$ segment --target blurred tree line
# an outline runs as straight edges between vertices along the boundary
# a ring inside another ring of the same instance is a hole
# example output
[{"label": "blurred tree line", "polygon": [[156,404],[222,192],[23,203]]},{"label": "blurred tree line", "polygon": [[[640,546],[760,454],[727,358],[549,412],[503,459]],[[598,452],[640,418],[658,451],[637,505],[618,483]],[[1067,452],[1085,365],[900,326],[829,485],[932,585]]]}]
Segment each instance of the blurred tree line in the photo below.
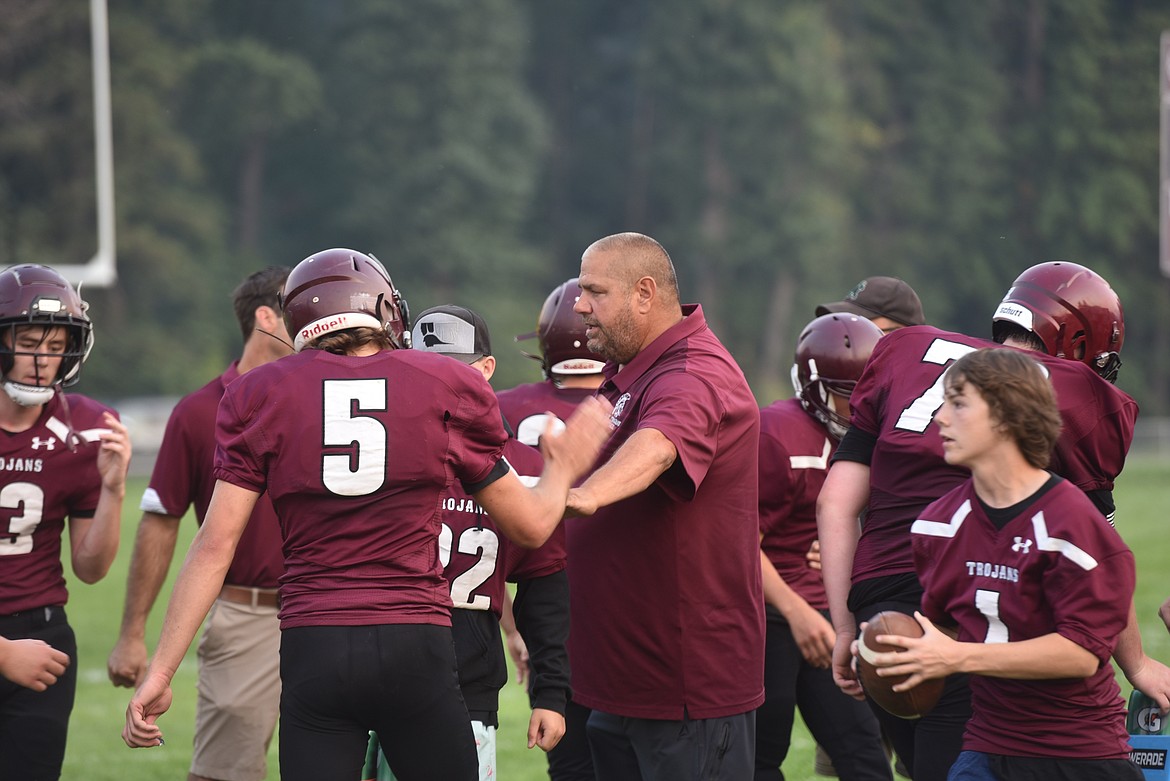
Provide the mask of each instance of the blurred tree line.
[{"label": "blurred tree line", "polygon": [[[270,263],[292,265],[316,250],[344,245],[379,255],[416,311],[449,300],[478,308],[492,324],[500,387],[538,378],[510,336],[531,329],[546,292],[577,271],[581,250],[604,234],[634,229],[662,240],[677,264],[685,301],[698,300],[763,400],[788,394],[792,342],[818,302],[838,299],[868,274],[900,275],[920,292],[931,323],[986,336],[994,306],[1020,270],[1043,260],[1068,259],[1092,266],[1112,282],[1127,308],[1127,333],[1121,382],[1151,415],[1170,412],[1170,289],[1157,270],[1158,38],[1170,25],[1170,5],[1152,0],[996,0],[961,4],[932,0],[699,0],[662,4],[644,0],[348,0],[109,0],[113,94],[119,281],[113,289],[87,291],[99,334],[80,389],[100,397],[187,392],[221,370],[239,347],[227,296],[243,275]],[[88,3],[84,0],[6,0],[0,14],[0,262],[76,263],[88,258],[85,218],[62,225],[57,215],[82,213],[92,188],[92,140],[88,88]]]}]

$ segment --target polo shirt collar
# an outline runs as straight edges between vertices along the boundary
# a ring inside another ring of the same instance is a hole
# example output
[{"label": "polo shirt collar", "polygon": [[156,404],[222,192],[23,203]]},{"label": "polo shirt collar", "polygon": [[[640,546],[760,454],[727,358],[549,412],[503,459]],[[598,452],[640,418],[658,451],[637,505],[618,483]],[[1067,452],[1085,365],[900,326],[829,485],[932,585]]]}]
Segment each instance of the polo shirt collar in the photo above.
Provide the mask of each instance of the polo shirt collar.
[{"label": "polo shirt collar", "polygon": [[238,359],[233,361],[220,377],[221,384],[225,388],[233,381],[240,376],[238,369]]},{"label": "polo shirt collar", "polygon": [[608,382],[623,392],[655,364],[666,352],[679,342],[699,332],[707,326],[703,312],[700,304],[688,304],[682,306],[683,319],[661,334],[627,364],[622,367],[612,361],[607,362],[603,370],[603,374]]}]

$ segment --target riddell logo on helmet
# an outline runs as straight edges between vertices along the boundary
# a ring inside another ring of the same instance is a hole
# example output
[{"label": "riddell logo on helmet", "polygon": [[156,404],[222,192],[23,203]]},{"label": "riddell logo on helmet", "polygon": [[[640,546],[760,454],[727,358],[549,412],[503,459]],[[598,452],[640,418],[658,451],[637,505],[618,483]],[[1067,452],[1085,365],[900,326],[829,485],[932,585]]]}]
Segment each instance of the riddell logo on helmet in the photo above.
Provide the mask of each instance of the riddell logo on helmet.
[{"label": "riddell logo on helmet", "polygon": [[318,321],[310,326],[305,328],[300,331],[300,337],[302,341],[307,341],[315,337],[333,330],[339,330],[348,327],[348,316],[342,315],[329,320]]},{"label": "riddell logo on helmet", "polygon": [[592,360],[584,360],[576,361],[568,360],[560,363],[560,368],[564,371],[596,371],[597,362]]}]

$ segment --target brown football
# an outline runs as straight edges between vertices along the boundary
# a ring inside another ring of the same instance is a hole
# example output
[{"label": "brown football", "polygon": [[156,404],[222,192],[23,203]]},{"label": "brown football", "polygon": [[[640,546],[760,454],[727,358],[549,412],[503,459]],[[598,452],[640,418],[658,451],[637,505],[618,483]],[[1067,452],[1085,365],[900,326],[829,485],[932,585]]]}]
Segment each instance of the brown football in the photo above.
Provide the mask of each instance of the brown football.
[{"label": "brown football", "polygon": [[877,635],[898,635],[908,637],[920,637],[924,634],[922,628],[913,616],[894,611],[882,611],[870,618],[865,631],[859,641],[859,655],[857,659],[857,673],[866,695],[889,713],[902,718],[911,719],[920,717],[932,709],[941,695],[945,679],[933,679],[925,681],[907,691],[895,692],[892,687],[904,681],[907,676],[879,677],[871,661],[873,654],[903,651],[903,647],[876,642]]}]

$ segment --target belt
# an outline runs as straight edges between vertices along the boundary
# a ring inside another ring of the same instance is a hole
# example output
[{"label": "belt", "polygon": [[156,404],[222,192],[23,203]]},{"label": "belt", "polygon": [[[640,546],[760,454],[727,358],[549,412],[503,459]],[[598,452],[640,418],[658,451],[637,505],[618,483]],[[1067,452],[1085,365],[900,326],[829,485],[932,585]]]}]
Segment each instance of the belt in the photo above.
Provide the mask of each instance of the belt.
[{"label": "belt", "polygon": [[224,585],[218,598],[229,602],[249,605],[253,607],[261,607],[280,608],[280,598],[277,589],[270,589],[229,585]]}]

